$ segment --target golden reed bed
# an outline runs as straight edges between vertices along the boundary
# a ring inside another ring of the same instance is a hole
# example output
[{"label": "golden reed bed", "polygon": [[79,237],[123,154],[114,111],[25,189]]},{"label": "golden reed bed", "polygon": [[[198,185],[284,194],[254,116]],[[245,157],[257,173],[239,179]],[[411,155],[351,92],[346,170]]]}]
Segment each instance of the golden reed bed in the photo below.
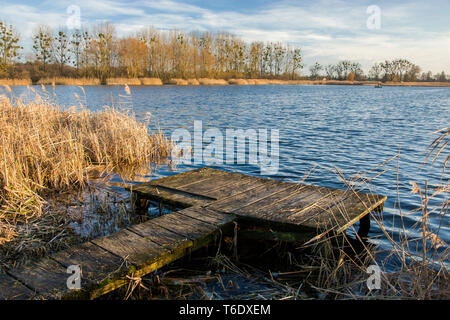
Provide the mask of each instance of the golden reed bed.
[{"label": "golden reed bed", "polygon": [[19,98],[13,105],[8,96],[12,89],[5,85],[7,94],[0,94],[0,150],[0,162],[0,244],[11,240],[16,236],[17,226],[26,224],[29,219],[38,217],[45,213],[44,206],[49,195],[65,191],[76,191],[85,187],[89,179],[91,171],[100,168],[103,173],[123,173],[131,176],[141,170],[148,173],[154,165],[165,161],[170,154],[171,144],[159,130],[149,131],[149,124],[137,120],[133,113],[112,108],[106,108],[99,112],[93,112],[83,107],[74,107],[70,109],[63,109],[38,97],[36,101],[29,103],[22,103]]},{"label": "golden reed bed", "polygon": [[[204,85],[208,86],[211,85],[355,85],[374,86],[379,83],[376,81],[359,81],[337,80],[289,80],[267,79],[224,79],[202,78],[197,79],[191,78],[188,79],[174,78],[164,81],[158,78],[107,78],[106,85],[152,86],[171,85],[183,86]],[[56,78],[44,78],[39,80],[36,84],[41,85],[76,85],[80,86],[87,85],[101,85],[100,79],[91,78],[71,78],[60,77]],[[450,87],[450,82],[384,82],[382,86],[405,86],[442,87]],[[31,79],[0,79],[0,85],[8,85],[12,86],[21,85],[32,85]]]}]

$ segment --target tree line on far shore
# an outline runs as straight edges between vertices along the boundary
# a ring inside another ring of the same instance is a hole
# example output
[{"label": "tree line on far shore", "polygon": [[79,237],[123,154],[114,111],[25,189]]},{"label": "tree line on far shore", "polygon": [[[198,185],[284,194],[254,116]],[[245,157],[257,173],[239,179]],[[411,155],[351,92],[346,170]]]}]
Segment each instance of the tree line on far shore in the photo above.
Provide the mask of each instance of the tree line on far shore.
[{"label": "tree line on far shore", "polygon": [[42,78],[65,77],[82,78],[98,78],[103,84],[109,77],[123,77],[128,78],[151,77],[159,78],[164,81],[173,78],[256,78],[293,80],[298,79],[359,80],[394,81],[450,81],[449,77],[443,72],[434,76],[431,71],[422,73],[420,67],[405,59],[397,59],[374,64],[366,75],[363,70],[360,63],[347,60],[340,61],[336,64],[322,65],[317,62],[309,67],[309,74],[303,72],[304,64],[301,49],[278,42],[264,42],[256,41],[247,43],[237,36],[224,32],[191,32],[158,30],[152,27],[145,28],[130,36],[118,37],[113,24],[103,23],[96,25],[89,29],[68,31],[64,27],[53,31],[49,26],[41,25],[34,30],[32,38],[32,54],[23,55],[19,36],[12,25],[0,21],[0,78],[30,78],[35,82]]}]

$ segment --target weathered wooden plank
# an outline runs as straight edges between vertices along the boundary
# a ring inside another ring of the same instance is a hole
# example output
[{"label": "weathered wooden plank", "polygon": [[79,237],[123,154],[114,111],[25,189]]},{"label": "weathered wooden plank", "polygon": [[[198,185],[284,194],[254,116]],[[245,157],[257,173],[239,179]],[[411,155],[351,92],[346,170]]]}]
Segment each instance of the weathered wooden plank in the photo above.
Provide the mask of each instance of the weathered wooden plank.
[{"label": "weathered wooden plank", "polygon": [[32,299],[36,297],[36,293],[29,289],[17,280],[6,274],[0,274],[0,300],[23,300]]},{"label": "weathered wooden plank", "polygon": [[232,212],[242,217],[252,217],[257,218],[261,216],[260,212],[266,210],[269,206],[273,206],[281,201],[285,200],[299,194],[301,192],[308,186],[305,185],[293,185],[287,188],[271,194],[266,197],[242,206]]},{"label": "weathered wooden plank", "polygon": [[338,233],[343,231],[351,225],[360,219],[365,215],[374,210],[381,205],[382,205],[386,198],[382,196],[377,195],[360,193],[356,194],[352,193],[343,200],[337,201],[334,205],[323,211],[318,215],[314,216],[306,221],[302,221],[302,225],[304,226],[313,228],[318,226],[322,229],[330,229],[337,230]]},{"label": "weathered wooden plank", "polygon": [[72,290],[67,287],[67,280],[70,276],[66,269],[54,260],[47,258],[45,258],[38,261],[30,263],[19,268],[12,269],[6,272],[23,283],[28,287],[32,288],[39,294],[48,299],[61,299],[72,294],[77,290]]},{"label": "weathered wooden plank", "polygon": [[207,208],[197,207],[192,207],[178,211],[177,212],[178,214],[185,215],[189,217],[197,220],[203,222],[213,225],[219,228],[235,220],[236,217],[233,215],[216,212]]},{"label": "weathered wooden plank", "polygon": [[174,189],[153,185],[143,185],[133,186],[130,190],[136,193],[141,197],[157,201],[162,201],[177,207],[183,207],[199,205],[206,204],[214,201],[216,199],[208,197],[194,194]]},{"label": "weathered wooden plank", "polygon": [[[218,199],[222,195],[219,193],[215,193],[214,191],[220,188],[223,188],[236,183],[243,182],[246,180],[251,180],[246,176],[241,174],[225,172],[221,175],[217,175],[201,181],[196,181],[190,184],[177,188],[177,189],[197,194],[205,195],[213,198]],[[216,196],[211,196],[211,193],[218,195]]]},{"label": "weathered wooden plank", "polygon": [[81,269],[81,286],[83,290],[98,284],[114,275],[122,273],[126,271],[123,264],[123,259],[90,242],[86,242],[82,244],[56,253],[51,256],[52,259],[58,262],[67,268],[72,265],[78,265]]},{"label": "weathered wooden plank", "polygon": [[323,212],[328,211],[340,202],[344,200],[350,196],[350,192],[343,190],[331,190],[324,196],[320,198],[308,205],[293,212],[286,214],[285,220],[293,223],[300,224],[322,214]]},{"label": "weathered wooden plank", "polygon": [[225,199],[244,192],[247,192],[252,189],[259,186],[264,185],[263,180],[252,177],[248,177],[242,179],[238,181],[234,181],[233,183],[213,189],[209,191],[205,191],[203,194],[206,196],[209,196],[221,200]]},{"label": "weathered wooden plank", "polygon": [[180,214],[173,212],[175,213],[168,214],[153,220],[154,223],[162,227],[170,230],[179,234],[187,237],[195,243],[200,239],[204,238],[217,231],[218,229],[217,227],[194,219],[188,216]]},{"label": "weathered wooden plank", "polygon": [[328,189],[311,186],[309,186],[299,191],[296,195],[295,195],[266,208],[265,212],[261,212],[261,219],[265,219],[273,221],[287,222],[287,217],[297,212],[306,208],[313,207],[317,202],[327,198],[333,192]]},{"label": "weathered wooden plank", "polygon": [[155,243],[132,232],[126,229],[123,229],[107,237],[92,240],[92,242],[106,250],[120,257],[126,261],[138,267],[149,263],[149,262],[154,260],[168,250]]},{"label": "weathered wooden plank", "polygon": [[252,189],[246,192],[238,194],[234,196],[221,200],[219,200],[208,205],[208,208],[219,211],[230,213],[232,213],[243,206],[250,204],[260,199],[262,199],[272,194],[282,190],[287,189],[290,185],[279,181],[271,180],[266,180],[262,185]]},{"label": "weathered wooden plank", "polygon": [[178,234],[167,229],[162,227],[155,223],[155,220],[161,220],[162,217],[158,217],[160,218],[153,219],[143,223],[128,227],[128,229],[151,241],[156,243],[165,248],[169,250],[173,250],[177,248],[183,247],[187,248],[193,245],[192,241],[185,236]]},{"label": "weathered wooden plank", "polygon": [[157,185],[173,188],[177,188],[207,179],[213,176],[218,176],[228,173],[224,171],[217,170],[208,167],[204,167],[197,169],[185,172],[184,172],[160,179],[154,180],[143,184],[146,185],[150,185],[159,184]]}]

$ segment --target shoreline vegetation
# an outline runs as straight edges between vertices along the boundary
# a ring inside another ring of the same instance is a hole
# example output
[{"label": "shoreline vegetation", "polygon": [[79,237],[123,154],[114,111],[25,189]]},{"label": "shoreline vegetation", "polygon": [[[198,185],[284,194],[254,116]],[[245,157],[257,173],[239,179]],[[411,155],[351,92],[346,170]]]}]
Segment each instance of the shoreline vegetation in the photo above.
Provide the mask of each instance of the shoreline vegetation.
[{"label": "shoreline vegetation", "polygon": [[[348,85],[375,86],[379,85],[386,86],[417,87],[450,87],[450,82],[433,82],[427,81],[399,82],[389,81],[385,82],[373,81],[326,80],[328,79],[316,80],[292,80],[270,79],[224,79],[202,78],[198,79],[192,78],[187,79],[179,78],[174,78],[164,81],[159,78],[107,78],[104,85],[109,86],[123,85],[134,86],[161,86],[165,85],[186,86],[213,86],[236,85]],[[34,83],[31,79],[0,79],[0,85],[7,86],[49,85],[97,86],[102,85],[101,80],[94,78],[80,78],[58,77],[56,78],[43,78]]]},{"label": "shoreline vegetation", "polygon": [[[14,26],[3,21],[0,18],[0,79],[31,79],[29,80],[3,80],[5,84],[66,84],[153,85],[170,84],[174,85],[279,84],[325,84],[343,84],[361,85],[382,82],[388,85],[411,86],[448,86],[450,79],[444,70],[437,73],[424,70],[413,62],[401,57],[390,57],[386,60],[376,62],[365,71],[362,64],[354,59],[346,59],[323,65],[318,60],[305,63],[303,49],[280,41],[245,41],[243,37],[222,31],[212,32],[204,31],[160,30],[150,26],[146,26],[136,32],[118,36],[115,25],[107,22],[72,30],[61,27],[55,30],[44,24],[37,26],[32,32],[31,39],[23,39],[16,31]],[[32,45],[26,48],[20,45],[27,40],[31,40]]]}]

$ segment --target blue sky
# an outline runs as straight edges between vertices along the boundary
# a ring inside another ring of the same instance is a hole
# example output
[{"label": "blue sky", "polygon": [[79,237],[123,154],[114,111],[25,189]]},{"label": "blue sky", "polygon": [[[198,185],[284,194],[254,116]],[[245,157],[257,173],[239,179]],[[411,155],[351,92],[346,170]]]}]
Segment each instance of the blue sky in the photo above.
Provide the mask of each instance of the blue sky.
[{"label": "blue sky", "polygon": [[[323,64],[334,63],[341,59],[348,59],[361,62],[366,71],[374,62],[395,58],[404,57],[421,66],[424,71],[430,70],[436,73],[444,70],[450,74],[450,0],[406,1],[363,0],[353,1],[323,0],[309,1],[229,0],[174,0],[152,1],[90,0],[70,0],[48,1],[0,0],[0,19],[13,24],[24,39],[23,45],[30,52],[30,40],[33,29],[38,25],[44,23],[54,27],[65,26],[68,18],[67,9],[70,5],[80,6],[82,26],[88,27],[98,22],[109,21],[115,24],[119,35],[125,35],[136,31],[145,26],[153,26],[160,29],[205,30],[224,30],[240,36],[246,40],[279,41],[303,48],[305,65],[310,65],[317,61]],[[381,29],[369,29],[366,22],[370,15],[366,11],[369,5],[377,5],[381,11]]]}]

